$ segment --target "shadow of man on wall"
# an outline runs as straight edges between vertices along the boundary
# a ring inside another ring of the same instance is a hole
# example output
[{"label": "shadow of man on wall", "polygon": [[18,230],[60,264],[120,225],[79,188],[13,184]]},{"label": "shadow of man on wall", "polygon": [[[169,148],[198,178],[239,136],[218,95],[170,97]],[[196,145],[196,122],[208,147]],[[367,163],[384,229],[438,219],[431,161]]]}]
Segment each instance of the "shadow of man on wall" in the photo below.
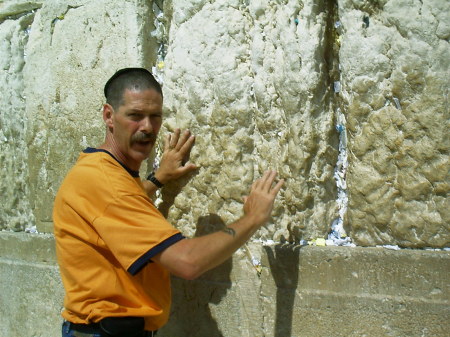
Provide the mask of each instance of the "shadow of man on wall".
[{"label": "shadow of man on wall", "polygon": [[271,273],[276,285],[276,314],[274,332],[274,337],[291,337],[292,329],[294,302],[296,293],[296,289],[298,285],[299,263],[299,258],[300,246],[296,246],[291,244],[279,244],[273,247],[269,246],[264,246],[270,267]]},{"label": "shadow of man on wall", "polygon": [[[168,324],[159,331],[158,336],[164,337],[183,336],[208,337],[225,337],[220,330],[216,320],[212,315],[209,304],[219,304],[226,294],[231,285],[231,280],[230,276],[232,268],[232,259],[230,258],[222,264],[204,274],[198,279],[191,281],[184,280],[176,277],[172,277],[172,309]],[[226,227],[222,219],[216,214],[209,214],[198,219],[197,227],[195,236],[201,236],[218,231]]]},{"label": "shadow of man on wall", "polygon": [[189,182],[194,176],[198,174],[198,172],[193,172],[174,181],[171,181],[166,184],[162,190],[162,202],[158,205],[158,209],[166,219],[168,217],[169,211],[173,205],[176,197]]}]

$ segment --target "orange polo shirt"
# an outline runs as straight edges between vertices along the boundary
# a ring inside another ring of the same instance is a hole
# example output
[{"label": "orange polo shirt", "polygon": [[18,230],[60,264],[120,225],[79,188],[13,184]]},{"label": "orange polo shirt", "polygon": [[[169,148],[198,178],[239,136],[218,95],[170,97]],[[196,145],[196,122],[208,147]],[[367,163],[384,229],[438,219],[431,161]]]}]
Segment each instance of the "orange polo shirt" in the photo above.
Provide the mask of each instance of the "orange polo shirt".
[{"label": "orange polo shirt", "polygon": [[53,215],[57,257],[66,294],[62,316],[67,320],[74,323],[96,323],[105,317],[118,316],[144,316],[146,330],[157,330],[167,322],[171,304],[170,275],[162,266],[152,262],[151,258],[169,246],[184,238],[179,231],[166,221],[145,193],[138,172],[129,170],[115,159],[108,151],[87,148],[80,156],[77,162],[65,178],[55,199]]}]

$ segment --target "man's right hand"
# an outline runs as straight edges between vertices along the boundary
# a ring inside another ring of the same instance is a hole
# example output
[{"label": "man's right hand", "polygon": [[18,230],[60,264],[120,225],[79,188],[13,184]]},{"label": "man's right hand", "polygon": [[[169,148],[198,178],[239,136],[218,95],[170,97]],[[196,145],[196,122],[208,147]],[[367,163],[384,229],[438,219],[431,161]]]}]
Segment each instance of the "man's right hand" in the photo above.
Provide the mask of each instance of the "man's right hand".
[{"label": "man's right hand", "polygon": [[164,140],[164,149],[159,168],[155,173],[155,177],[162,183],[165,184],[170,181],[177,179],[186,174],[198,168],[196,165],[188,161],[191,150],[196,138],[187,130],[183,132],[177,128],[174,133],[166,136]]}]

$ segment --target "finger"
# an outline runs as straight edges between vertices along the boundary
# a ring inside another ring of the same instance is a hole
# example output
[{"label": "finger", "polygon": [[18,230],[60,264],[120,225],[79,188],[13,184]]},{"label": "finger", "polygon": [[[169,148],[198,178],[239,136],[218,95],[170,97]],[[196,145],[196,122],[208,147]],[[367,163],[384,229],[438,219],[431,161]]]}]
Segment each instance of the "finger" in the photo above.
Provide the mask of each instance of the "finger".
[{"label": "finger", "polygon": [[186,149],[184,145],[182,149],[183,157],[183,161],[182,159],[183,164],[184,164],[190,160],[190,156],[191,150],[195,142],[195,137],[191,135],[192,139],[190,138],[186,144]]},{"label": "finger", "polygon": [[270,170],[266,171],[263,177],[263,183],[261,187],[264,191],[270,191],[272,185],[274,181],[277,174],[277,172],[275,171]]},{"label": "finger", "polygon": [[253,186],[252,184],[252,189],[262,189],[268,176],[270,173],[270,171],[265,171],[262,176],[262,177],[254,181]]},{"label": "finger", "polygon": [[180,150],[189,138],[190,138],[191,134],[189,130],[187,130],[182,133],[180,138],[179,138],[177,143],[176,145],[176,149],[179,150]]},{"label": "finger", "polygon": [[280,179],[282,180],[279,180],[275,186],[274,186],[270,192],[272,195],[276,196],[280,190],[284,183],[284,179]]},{"label": "finger", "polygon": [[252,191],[259,188],[260,184],[261,184],[262,178],[258,178],[260,179],[255,180],[252,184],[250,188],[250,191]]},{"label": "finger", "polygon": [[195,164],[190,162],[187,162],[182,168],[183,174],[185,174],[189,172],[197,169],[199,167]]},{"label": "finger", "polygon": [[170,149],[174,149],[176,146],[178,142],[180,134],[180,130],[178,127],[170,137],[170,142],[169,147]]},{"label": "finger", "polygon": [[165,134],[164,141],[164,152],[168,151],[170,148],[170,140],[171,136],[172,135],[168,134],[166,136]]},{"label": "finger", "polygon": [[184,142],[179,150],[186,160],[188,159],[190,151],[194,144],[195,140],[195,136],[191,135],[184,141]]}]

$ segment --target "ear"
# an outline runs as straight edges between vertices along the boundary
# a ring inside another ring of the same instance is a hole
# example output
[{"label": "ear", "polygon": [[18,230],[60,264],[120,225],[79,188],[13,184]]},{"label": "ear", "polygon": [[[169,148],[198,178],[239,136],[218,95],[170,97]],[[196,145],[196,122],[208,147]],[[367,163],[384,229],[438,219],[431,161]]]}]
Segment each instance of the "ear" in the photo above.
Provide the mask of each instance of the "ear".
[{"label": "ear", "polygon": [[108,129],[112,129],[114,124],[113,121],[114,110],[110,104],[104,104],[103,109],[103,119]]}]

